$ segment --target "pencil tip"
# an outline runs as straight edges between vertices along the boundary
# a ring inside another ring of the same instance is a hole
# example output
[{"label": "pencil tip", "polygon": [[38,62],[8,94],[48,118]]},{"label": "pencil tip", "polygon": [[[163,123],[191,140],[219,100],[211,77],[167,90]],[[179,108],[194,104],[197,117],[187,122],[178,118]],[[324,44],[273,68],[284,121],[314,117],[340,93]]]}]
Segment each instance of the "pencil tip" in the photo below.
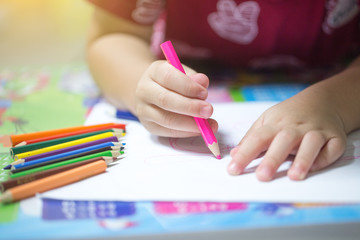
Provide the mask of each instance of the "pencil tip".
[{"label": "pencil tip", "polygon": [[113,132],[121,134],[125,133],[124,132],[124,130],[123,129],[119,129],[115,128],[111,130],[113,130]]},{"label": "pencil tip", "polygon": [[221,156],[218,144],[219,143],[215,142],[212,144],[208,145],[208,147],[213,154],[217,159],[221,159]]},{"label": "pencil tip", "polygon": [[2,169],[6,170],[11,169],[12,164],[11,166],[11,164],[6,166]]},{"label": "pencil tip", "polygon": [[14,146],[15,147],[23,146],[26,145],[26,141],[22,141],[24,142],[21,142]]}]

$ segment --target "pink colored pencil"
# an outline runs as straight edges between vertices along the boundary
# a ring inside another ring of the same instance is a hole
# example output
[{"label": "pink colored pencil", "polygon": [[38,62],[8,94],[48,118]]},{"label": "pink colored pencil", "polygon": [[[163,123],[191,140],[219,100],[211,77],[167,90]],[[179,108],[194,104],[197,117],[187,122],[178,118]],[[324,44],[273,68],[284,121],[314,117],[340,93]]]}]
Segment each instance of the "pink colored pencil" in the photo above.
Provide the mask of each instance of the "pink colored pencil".
[{"label": "pink colored pencil", "polygon": [[[204,140],[207,146],[217,159],[221,159],[220,151],[218,145],[217,140],[207,120],[202,118],[194,117],[195,120],[198,126]],[[170,40],[165,42],[160,45],[160,46],[168,62],[176,68],[185,74],[186,74],[182,66],[173,46]]]}]

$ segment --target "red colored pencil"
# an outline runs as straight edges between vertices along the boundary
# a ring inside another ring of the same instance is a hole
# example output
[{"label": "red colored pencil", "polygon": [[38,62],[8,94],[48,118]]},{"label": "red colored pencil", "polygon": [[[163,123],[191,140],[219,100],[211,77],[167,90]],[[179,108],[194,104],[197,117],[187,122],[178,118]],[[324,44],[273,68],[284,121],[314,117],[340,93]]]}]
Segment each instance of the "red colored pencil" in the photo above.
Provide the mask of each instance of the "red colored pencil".
[{"label": "red colored pencil", "polygon": [[110,128],[109,126],[104,126],[96,128],[89,129],[85,129],[77,131],[64,133],[48,136],[40,138],[30,139],[22,142],[16,145],[17,146],[22,146],[40,142],[48,141],[51,140],[61,138],[72,136],[79,135],[92,132],[101,131],[101,130],[116,129],[123,130],[123,132],[125,132],[125,128],[124,124],[116,124]]},{"label": "red colored pencil", "polygon": [[24,144],[27,144],[27,141],[34,139],[49,137],[56,135],[58,139],[58,135],[63,134],[80,131],[86,130],[91,131],[96,131],[97,128],[105,127],[106,128],[104,129],[117,127],[125,130],[125,124],[109,123],[104,123],[106,124],[101,124],[86,126],[80,126],[65,128],[49,130],[37,132],[14,135],[10,136],[12,144],[12,146],[15,146],[22,142],[24,142]]}]

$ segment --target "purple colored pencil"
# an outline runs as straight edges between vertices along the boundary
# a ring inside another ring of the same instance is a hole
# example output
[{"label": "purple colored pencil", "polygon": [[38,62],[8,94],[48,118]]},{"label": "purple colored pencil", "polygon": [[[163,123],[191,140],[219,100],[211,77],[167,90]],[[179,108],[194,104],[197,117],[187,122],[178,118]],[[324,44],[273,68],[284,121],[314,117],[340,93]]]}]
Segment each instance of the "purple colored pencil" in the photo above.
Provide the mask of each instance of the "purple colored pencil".
[{"label": "purple colored pencil", "polygon": [[23,158],[23,159],[25,162],[35,160],[46,157],[50,156],[67,152],[72,151],[79,149],[96,145],[103,143],[110,142],[117,142],[119,141],[117,137],[113,136],[111,137],[105,138],[89,142],[73,146],[65,148],[52,151],[40,154],[27,157]]}]

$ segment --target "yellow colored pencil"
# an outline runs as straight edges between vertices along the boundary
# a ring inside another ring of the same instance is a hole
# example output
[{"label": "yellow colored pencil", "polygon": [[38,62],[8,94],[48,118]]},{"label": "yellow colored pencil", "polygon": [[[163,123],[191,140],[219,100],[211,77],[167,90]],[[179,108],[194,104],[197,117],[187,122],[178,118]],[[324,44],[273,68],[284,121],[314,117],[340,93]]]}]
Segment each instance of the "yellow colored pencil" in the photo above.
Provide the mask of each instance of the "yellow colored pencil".
[{"label": "yellow colored pencil", "polygon": [[107,133],[103,133],[84,138],[79,139],[51,146],[26,152],[15,155],[14,158],[15,160],[40,154],[68,147],[93,141],[105,138],[114,136],[119,137],[123,136],[123,134],[114,132],[105,132]]}]

